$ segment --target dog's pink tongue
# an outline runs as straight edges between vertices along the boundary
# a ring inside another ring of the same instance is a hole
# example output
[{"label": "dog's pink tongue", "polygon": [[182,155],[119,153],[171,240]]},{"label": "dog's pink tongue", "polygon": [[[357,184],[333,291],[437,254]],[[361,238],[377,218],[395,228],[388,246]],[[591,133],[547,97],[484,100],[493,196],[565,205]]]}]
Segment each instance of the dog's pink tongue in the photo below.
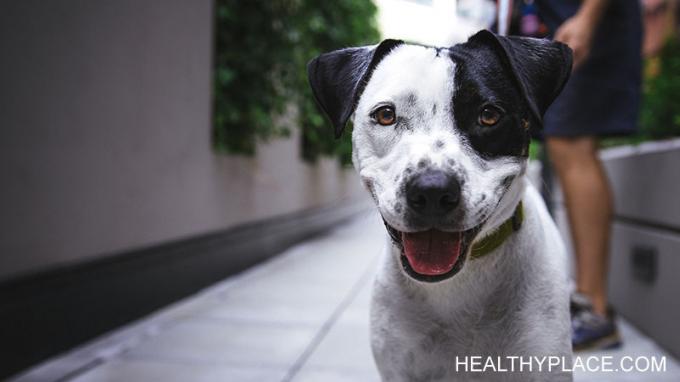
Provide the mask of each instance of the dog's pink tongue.
[{"label": "dog's pink tongue", "polygon": [[402,238],[405,254],[412,269],[419,274],[428,275],[440,275],[449,272],[453,267],[460,254],[462,232],[453,233],[434,230],[411,233],[402,233]]}]

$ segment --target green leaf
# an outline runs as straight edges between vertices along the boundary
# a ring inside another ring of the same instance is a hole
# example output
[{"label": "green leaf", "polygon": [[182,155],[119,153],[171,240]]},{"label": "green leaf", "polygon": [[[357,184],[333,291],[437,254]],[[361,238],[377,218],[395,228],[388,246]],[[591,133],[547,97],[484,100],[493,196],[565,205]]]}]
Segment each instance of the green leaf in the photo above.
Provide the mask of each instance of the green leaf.
[{"label": "green leaf", "polygon": [[306,77],[306,63],[319,53],[344,47],[378,42],[379,34],[375,26],[376,6],[369,0],[345,0],[333,1],[311,0],[217,0],[214,67],[214,146],[216,151],[249,155],[254,153],[257,142],[273,137],[289,135],[290,131],[287,127],[274,125],[275,115],[283,113],[291,102],[297,109],[298,120],[295,127],[301,130],[302,156],[311,162],[321,155],[336,155],[343,164],[351,160],[351,135],[347,133],[339,140],[335,140],[332,128],[315,106]]}]

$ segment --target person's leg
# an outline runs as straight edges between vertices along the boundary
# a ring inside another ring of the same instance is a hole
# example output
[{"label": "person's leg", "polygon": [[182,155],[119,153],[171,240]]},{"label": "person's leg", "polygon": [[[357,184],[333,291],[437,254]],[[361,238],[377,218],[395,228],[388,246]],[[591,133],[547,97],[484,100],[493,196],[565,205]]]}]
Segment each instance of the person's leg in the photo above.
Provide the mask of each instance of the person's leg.
[{"label": "person's leg", "polygon": [[549,154],[563,191],[569,222],[576,259],[576,274],[577,290],[591,299],[595,313],[606,315],[607,303],[607,294],[606,290],[608,263],[609,240],[612,209],[612,197],[607,177],[597,153],[598,146],[596,138],[590,137],[566,138],[551,137],[546,139]]}]

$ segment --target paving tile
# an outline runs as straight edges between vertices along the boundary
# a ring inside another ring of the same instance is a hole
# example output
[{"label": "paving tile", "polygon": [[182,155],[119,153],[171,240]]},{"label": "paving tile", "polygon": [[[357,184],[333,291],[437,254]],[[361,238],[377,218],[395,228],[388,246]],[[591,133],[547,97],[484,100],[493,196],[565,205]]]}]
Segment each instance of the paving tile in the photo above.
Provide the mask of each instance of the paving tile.
[{"label": "paving tile", "polygon": [[312,326],[318,328],[326,321],[342,298],[315,299],[297,295],[282,299],[263,297],[259,298],[248,295],[237,295],[227,297],[207,307],[203,310],[191,314],[200,317],[213,318],[243,322],[260,323],[277,323],[289,325],[299,324]]},{"label": "paving tile", "polygon": [[[581,352],[574,354],[583,360],[587,360],[588,357],[593,356],[601,357],[606,356],[610,357],[613,365],[612,368],[616,368],[620,363],[622,357],[635,357],[643,356],[648,358],[652,356],[659,360],[664,356],[666,360],[666,368],[665,372],[653,372],[649,371],[645,372],[624,372],[623,370],[608,372],[594,372],[574,371],[574,378],[576,382],[642,381],[680,381],[680,363],[666,352],[650,339],[645,336],[623,319],[619,319],[618,324],[623,340],[623,346],[618,349],[594,352]],[[628,368],[628,363],[624,365]]]},{"label": "paving tile", "polygon": [[367,374],[375,374],[376,370],[370,346],[369,333],[369,318],[368,307],[364,298],[358,298],[370,292],[370,283],[367,282],[355,299],[340,316],[337,321],[330,329],[313,353],[305,363],[301,371],[307,372],[306,368],[317,370],[340,370],[348,372]]},{"label": "paving tile", "polygon": [[302,277],[285,277],[275,276],[255,280],[251,280],[247,283],[240,284],[236,287],[222,293],[219,297],[240,299],[245,298],[266,299],[266,301],[292,301],[296,299],[302,299],[306,301],[313,302],[324,300],[335,300],[339,301],[343,299],[351,289],[352,285],[359,279],[366,267],[352,275],[352,278],[343,282],[325,282],[306,279]]},{"label": "paving tile", "polygon": [[351,370],[361,372],[369,372],[375,369],[374,361],[370,347],[368,325],[362,325],[354,323],[342,322],[338,322],[328,333],[317,349],[308,360],[306,364],[312,367]]},{"label": "paving tile", "polygon": [[372,372],[358,372],[354,370],[338,369],[310,368],[305,368],[291,380],[294,382],[371,382],[380,382],[380,377],[376,371]]},{"label": "paving tile", "polygon": [[244,322],[238,323],[220,320],[197,319],[180,322],[142,343],[126,353],[126,357],[140,359],[159,359],[180,362],[226,362],[251,367],[285,367],[293,364],[312,339],[316,331],[314,327],[295,325],[266,325]]},{"label": "paving tile", "polygon": [[344,311],[339,319],[340,323],[348,324],[349,323],[366,326],[369,324],[370,304],[373,280],[371,277],[365,284],[361,290],[354,299]]},{"label": "paving tile", "polygon": [[[291,282],[297,282],[315,285],[352,284],[364,271],[369,263],[380,254],[382,245],[365,246],[358,238],[330,237],[326,240],[330,241],[323,244],[309,244],[304,251],[297,251],[286,258],[286,263],[278,266],[270,272],[257,274],[257,282],[267,281],[283,286]],[[255,280],[248,280],[252,283]]]},{"label": "paving tile", "polygon": [[227,365],[212,364],[171,363],[143,360],[145,361],[125,359],[113,361],[88,371],[72,380],[76,382],[148,382],[152,381],[175,382],[224,382],[228,381],[251,382],[281,381],[287,370],[257,367],[259,368],[251,368]]}]

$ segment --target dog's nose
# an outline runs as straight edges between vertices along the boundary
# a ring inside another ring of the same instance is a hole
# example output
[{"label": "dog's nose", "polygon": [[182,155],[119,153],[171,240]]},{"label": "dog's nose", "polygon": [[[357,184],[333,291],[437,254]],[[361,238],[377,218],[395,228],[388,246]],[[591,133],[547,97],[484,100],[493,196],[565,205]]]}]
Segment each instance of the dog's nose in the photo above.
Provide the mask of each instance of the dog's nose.
[{"label": "dog's nose", "polygon": [[451,211],[459,204],[461,191],[460,184],[456,177],[439,170],[430,170],[413,177],[406,185],[405,189],[408,206],[413,210],[425,216],[436,216],[445,214]]}]

